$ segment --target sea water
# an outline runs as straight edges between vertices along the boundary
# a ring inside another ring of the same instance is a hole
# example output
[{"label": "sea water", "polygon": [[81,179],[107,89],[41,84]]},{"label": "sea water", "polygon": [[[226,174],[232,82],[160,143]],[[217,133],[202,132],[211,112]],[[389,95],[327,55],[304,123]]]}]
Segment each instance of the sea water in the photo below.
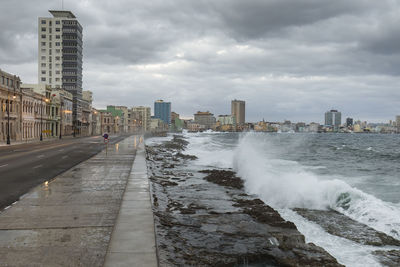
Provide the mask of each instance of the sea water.
[{"label": "sea water", "polygon": [[222,133],[208,132],[206,133],[184,133],[190,143],[185,153],[195,155],[199,158],[192,163],[201,168],[233,168],[245,182],[245,188],[248,193],[256,195],[269,205],[277,209],[284,218],[293,222],[305,236],[307,242],[312,242],[324,248],[346,266],[381,266],[371,253],[376,247],[367,246],[327,233],[318,225],[305,219],[290,209],[295,208],[322,209],[333,209],[353,219],[394,237],[400,240],[400,135],[358,134],[333,134],[245,133]]}]

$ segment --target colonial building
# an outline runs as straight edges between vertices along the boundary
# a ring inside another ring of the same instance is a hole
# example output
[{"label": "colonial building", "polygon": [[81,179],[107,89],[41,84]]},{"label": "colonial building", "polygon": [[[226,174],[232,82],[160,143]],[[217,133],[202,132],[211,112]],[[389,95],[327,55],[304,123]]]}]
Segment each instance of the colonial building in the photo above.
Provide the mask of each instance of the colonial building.
[{"label": "colonial building", "polygon": [[101,128],[100,126],[101,132],[102,134],[106,133],[110,134],[114,134],[115,133],[114,128],[114,120],[113,116],[111,112],[104,111],[100,111],[101,117],[100,115],[101,124]]},{"label": "colonial building", "polygon": [[91,135],[92,129],[91,130],[92,120],[92,107],[93,93],[90,91],[83,91],[82,99],[81,103],[82,109],[82,119],[81,128],[80,132],[82,136],[87,136]]},{"label": "colonial building", "polygon": [[22,140],[21,129],[21,123],[22,119],[21,114],[22,105],[21,104],[22,98],[22,94],[20,86],[20,78],[16,76],[3,71],[0,69],[0,128],[0,140],[8,143],[8,144],[12,141],[18,141]]},{"label": "colonial building", "polygon": [[201,112],[199,111],[195,114],[194,115],[194,122],[200,125],[200,129],[206,129],[204,130],[210,129],[214,129],[216,120],[212,113],[208,112],[210,111],[205,112]]},{"label": "colonial building", "polygon": [[151,115],[151,108],[149,107],[139,106],[137,107],[133,107],[133,111],[139,113],[139,124],[141,128],[141,131],[145,132],[149,132],[150,131]]},{"label": "colonial building", "polygon": [[46,96],[40,94],[36,92],[31,88],[23,88],[22,91],[23,95],[22,96],[22,140],[26,141],[33,140],[40,140],[40,133],[41,129],[40,125],[42,116],[46,109],[45,108],[44,97]]},{"label": "colonial building", "polygon": [[100,135],[102,134],[101,125],[101,113],[97,110],[94,108],[92,108],[92,113],[91,111],[92,117],[92,122],[91,131],[92,129],[91,135]]}]

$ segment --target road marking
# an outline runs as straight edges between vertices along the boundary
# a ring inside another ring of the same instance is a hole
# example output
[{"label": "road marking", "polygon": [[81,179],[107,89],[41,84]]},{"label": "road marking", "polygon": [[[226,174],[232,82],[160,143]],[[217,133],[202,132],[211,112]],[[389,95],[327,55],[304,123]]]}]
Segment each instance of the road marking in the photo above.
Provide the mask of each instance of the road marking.
[{"label": "road marking", "polygon": [[42,165],[38,165],[34,167],[32,168],[34,169],[42,167]]},{"label": "road marking", "polygon": [[64,159],[68,157],[67,155],[66,155],[61,158]]},{"label": "road marking", "polygon": [[8,166],[10,164],[4,164],[6,165],[1,165],[0,168]]},{"label": "road marking", "polygon": [[38,158],[42,158],[46,155],[43,154],[38,156],[36,157]]}]

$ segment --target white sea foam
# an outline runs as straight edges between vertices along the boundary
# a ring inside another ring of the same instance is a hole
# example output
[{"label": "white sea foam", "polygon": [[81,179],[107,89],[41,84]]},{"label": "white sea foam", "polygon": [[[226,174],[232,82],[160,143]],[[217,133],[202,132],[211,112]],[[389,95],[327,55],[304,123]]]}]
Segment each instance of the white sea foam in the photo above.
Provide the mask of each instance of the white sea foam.
[{"label": "white sea foam", "polygon": [[240,177],[244,178],[246,189],[251,193],[259,195],[266,203],[277,208],[291,208],[296,207],[316,209],[332,208],[354,219],[400,239],[400,209],[398,205],[382,201],[351,186],[339,179],[323,179],[297,162],[276,158],[282,148],[266,138],[261,139],[256,135],[249,133],[242,137],[235,151],[234,162],[234,168]]}]

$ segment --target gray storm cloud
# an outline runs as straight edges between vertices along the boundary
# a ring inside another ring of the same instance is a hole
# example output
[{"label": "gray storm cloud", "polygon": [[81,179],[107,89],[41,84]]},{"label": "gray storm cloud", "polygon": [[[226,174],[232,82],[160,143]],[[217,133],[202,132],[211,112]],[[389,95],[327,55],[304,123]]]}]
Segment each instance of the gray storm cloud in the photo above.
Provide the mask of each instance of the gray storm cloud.
[{"label": "gray storm cloud", "polygon": [[[322,121],[324,112],[333,107],[341,110],[344,116],[373,121],[388,121],[400,113],[399,73],[400,61],[399,3],[395,1],[344,1],[297,0],[281,1],[227,1],[139,1],[71,0],[65,1],[65,8],[75,13],[84,28],[84,89],[94,91],[94,107],[103,107],[108,104],[125,105],[151,105],[157,99],[164,99],[172,102],[173,110],[188,117],[198,110],[209,110],[215,114],[226,114],[230,112],[230,100],[235,98],[247,100],[247,120],[254,121],[264,119],[272,121],[287,119],[294,121]],[[19,75],[24,82],[37,82],[37,21],[39,16],[49,16],[47,9],[61,9],[61,1],[39,0],[35,1],[1,0],[0,9],[5,10],[0,17],[0,68]]]}]

